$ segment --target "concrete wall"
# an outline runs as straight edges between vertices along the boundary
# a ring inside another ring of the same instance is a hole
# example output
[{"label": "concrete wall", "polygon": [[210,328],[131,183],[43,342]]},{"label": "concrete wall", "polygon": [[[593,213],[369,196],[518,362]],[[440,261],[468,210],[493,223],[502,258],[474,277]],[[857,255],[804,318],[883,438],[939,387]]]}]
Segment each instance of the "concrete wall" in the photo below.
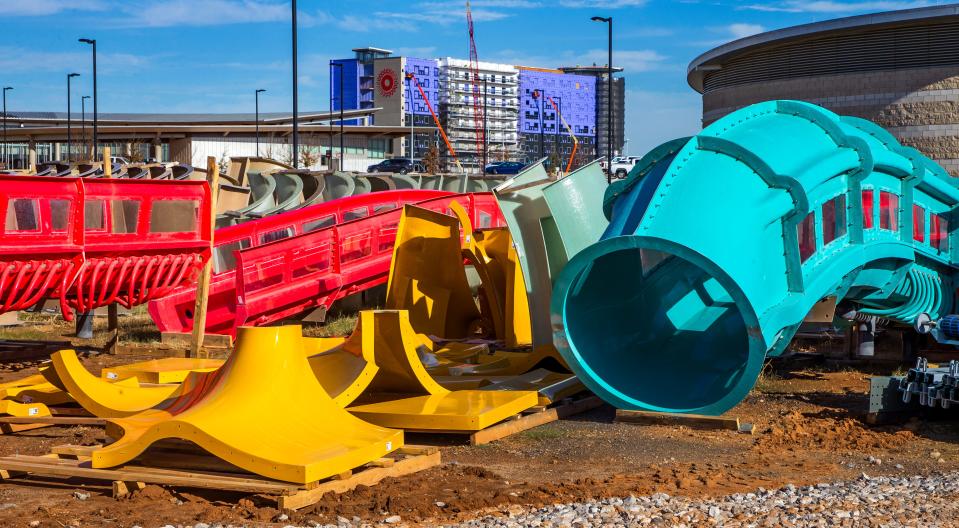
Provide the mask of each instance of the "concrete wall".
[{"label": "concrete wall", "polygon": [[875,71],[868,72],[805,77],[727,87],[707,92],[703,97],[703,125],[707,125],[734,110],[754,103],[772,99],[797,99],[820,105],[841,114],[866,118],[886,128],[905,145],[914,147],[938,162],[953,176],[959,176],[959,66]]},{"label": "concrete wall", "polygon": [[[205,168],[207,156],[212,156],[219,160],[224,157],[256,155],[255,138],[214,136],[210,137],[194,136],[192,140],[191,151],[192,165]],[[383,155],[371,155],[367,136],[358,136],[344,135],[344,152],[343,170],[365,171],[369,165],[379,162],[388,157],[393,157],[388,151]],[[289,138],[261,137],[259,154],[264,157],[270,157],[287,163],[290,158],[290,144],[285,141]],[[313,147],[318,157],[317,163],[308,168],[319,170],[327,168],[323,155],[330,147],[330,136],[326,134],[300,134],[301,147]],[[335,158],[339,159],[339,137],[334,133],[332,150]]]}]

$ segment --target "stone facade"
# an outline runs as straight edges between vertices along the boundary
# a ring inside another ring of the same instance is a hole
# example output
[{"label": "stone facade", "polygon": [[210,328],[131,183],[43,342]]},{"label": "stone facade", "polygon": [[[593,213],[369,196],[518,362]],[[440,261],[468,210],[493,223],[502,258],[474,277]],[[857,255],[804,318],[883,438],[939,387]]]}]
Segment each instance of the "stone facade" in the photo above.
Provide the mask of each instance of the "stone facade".
[{"label": "stone facade", "polygon": [[871,71],[856,73],[803,77],[731,86],[707,91],[703,96],[703,126],[707,125],[735,110],[751,104],[773,99],[795,99],[817,104],[841,114],[869,119],[886,128],[905,145],[914,147],[938,162],[954,176],[959,176],[959,66],[946,67]]}]

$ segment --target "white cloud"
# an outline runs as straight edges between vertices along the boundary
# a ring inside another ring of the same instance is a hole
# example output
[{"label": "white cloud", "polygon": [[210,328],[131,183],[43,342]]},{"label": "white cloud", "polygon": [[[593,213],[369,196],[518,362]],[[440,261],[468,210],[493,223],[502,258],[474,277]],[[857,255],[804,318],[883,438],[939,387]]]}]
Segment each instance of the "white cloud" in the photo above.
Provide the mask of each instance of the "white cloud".
[{"label": "white cloud", "polygon": [[766,4],[754,4],[743,6],[742,9],[772,12],[817,13],[847,13],[863,11],[888,11],[915,8],[928,6],[932,3],[925,0],[903,1],[892,0],[870,1],[857,1],[847,2],[828,0],[809,1],[795,0],[787,0],[789,1]]},{"label": "white cloud", "polygon": [[198,26],[205,26],[284,21],[290,19],[290,4],[280,4],[256,0],[158,0],[144,5],[140,4],[130,5],[125,3],[118,6],[124,13],[124,17],[117,21],[117,25],[143,27]]},{"label": "white cloud", "polygon": [[0,3],[0,16],[42,16],[51,15],[70,10],[85,11],[102,11],[110,8],[103,0],[6,0]]},{"label": "white cloud", "polygon": [[739,39],[763,32],[765,29],[762,25],[746,23],[733,23],[724,28],[733,39]]},{"label": "white cloud", "polygon": [[[68,70],[83,73],[91,66],[91,54],[86,46],[75,51],[67,52],[50,52],[12,47],[0,47],[0,71],[9,72],[62,72],[66,74]],[[112,73],[128,71],[146,66],[149,62],[146,58],[130,54],[118,53],[107,53],[99,52],[98,57],[98,63],[99,73]]]},{"label": "white cloud", "polygon": [[569,8],[585,8],[608,9],[616,9],[630,7],[640,7],[646,4],[648,0],[560,0],[560,5]]}]

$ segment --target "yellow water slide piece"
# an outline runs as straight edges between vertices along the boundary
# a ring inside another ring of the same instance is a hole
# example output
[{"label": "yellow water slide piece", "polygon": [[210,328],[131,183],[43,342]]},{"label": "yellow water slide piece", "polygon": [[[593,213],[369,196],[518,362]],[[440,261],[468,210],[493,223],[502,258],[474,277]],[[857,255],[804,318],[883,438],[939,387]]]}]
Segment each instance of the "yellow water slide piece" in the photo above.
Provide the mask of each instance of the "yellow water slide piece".
[{"label": "yellow water slide piece", "polygon": [[305,354],[308,357],[330,350],[335,347],[342,345],[348,338],[343,337],[303,337],[302,340]]},{"label": "yellow water slide piece", "polygon": [[11,400],[0,400],[0,414],[18,417],[32,417],[51,416],[52,414],[47,405],[40,403],[33,403],[29,404],[16,402]]},{"label": "yellow water slide piece", "polygon": [[[369,422],[388,427],[418,430],[478,430],[538,404],[535,391],[492,391],[466,390],[450,391],[439,384],[427,371],[421,358],[433,355],[424,344],[424,338],[413,331],[407,312],[402,310],[371,310],[365,321],[372,326],[372,333],[368,327],[363,328],[364,337],[371,333],[375,362],[379,369],[367,391],[368,398],[375,402],[349,407],[349,411]],[[397,395],[408,395],[404,399]]]},{"label": "yellow water slide piece", "polygon": [[62,350],[51,354],[53,370],[67,392],[85,409],[95,416],[102,418],[113,418],[131,415],[152,407],[169,398],[177,389],[179,385],[141,386],[134,377],[115,383],[93,375],[82,365],[73,350]]},{"label": "yellow water slide piece", "polygon": [[116,467],[135,458],[156,441],[168,438],[178,438],[193,442],[214,455],[251,472],[273,479],[304,484],[342,473],[379,458],[403,445],[403,432],[369,424],[345,412],[324,390],[313,374],[303,349],[301,326],[241,327],[238,332],[235,350],[220,369],[205,373],[191,373],[171,398],[153,408],[132,416],[110,420],[111,429],[122,429],[123,435],[115,442],[92,453],[92,468]]},{"label": "yellow water slide piece", "polygon": [[215,370],[223,364],[224,360],[218,359],[169,357],[103,368],[101,372],[101,377],[110,380],[116,380],[134,377],[139,383],[160,384],[181,383],[191,371],[204,372]]},{"label": "yellow water slide piece", "polygon": [[474,231],[466,210],[458,202],[453,201],[450,206],[450,210],[458,219],[463,231],[462,255],[474,268],[482,281],[481,296],[481,312],[486,320],[491,321],[496,337],[504,341],[511,348],[528,345],[532,343],[528,303],[524,281],[512,239],[507,228],[493,228]]},{"label": "yellow water slide piece", "polygon": [[[368,388],[378,370],[373,354],[372,335],[374,312],[362,311],[359,315],[353,333],[347,338],[303,338],[304,348],[312,350],[323,348],[319,353],[311,355],[307,350],[309,364],[317,380],[326,392],[338,406],[345,407],[350,404]],[[331,348],[327,346],[334,342],[339,342]]]},{"label": "yellow water slide piece", "polygon": [[440,394],[407,398],[351,407],[350,412],[361,419],[386,427],[392,427],[415,430],[477,431],[497,423],[538,404],[537,392],[531,391],[503,391],[462,390]]},{"label": "yellow water slide piece", "polygon": [[470,335],[471,330],[481,325],[481,315],[473,299],[462,260],[460,241],[460,223],[455,217],[406,204],[398,225],[385,302],[387,308],[408,310],[410,320],[417,332],[447,338],[463,338]]},{"label": "yellow water slide piece", "polygon": [[[0,414],[4,414],[19,417],[32,417],[51,416],[51,412],[45,404],[39,403],[26,404],[17,402],[10,400],[0,400]],[[20,432],[49,426],[51,424],[12,424],[4,423],[0,425],[0,434],[6,434]]]},{"label": "yellow water slide piece", "polygon": [[13,380],[1,383],[0,384],[0,390],[4,389],[29,386],[45,383],[46,381],[42,374],[37,373]]},{"label": "yellow water slide piece", "polygon": [[365,347],[373,352],[375,362],[379,370],[367,389],[371,393],[380,393],[398,395],[444,394],[448,391],[438,384],[427,371],[421,359],[431,354],[429,339],[413,330],[409,312],[402,310],[371,310],[363,312],[365,325],[363,331]]}]

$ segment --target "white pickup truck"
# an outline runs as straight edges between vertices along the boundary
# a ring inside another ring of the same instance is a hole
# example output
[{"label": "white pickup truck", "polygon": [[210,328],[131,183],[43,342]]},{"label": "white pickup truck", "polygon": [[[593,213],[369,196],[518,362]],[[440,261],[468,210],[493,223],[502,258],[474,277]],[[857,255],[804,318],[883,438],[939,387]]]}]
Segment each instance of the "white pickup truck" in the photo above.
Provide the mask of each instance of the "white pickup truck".
[{"label": "white pickup truck", "polygon": [[[637,156],[618,156],[613,158],[612,163],[612,169],[607,171],[614,177],[621,179],[626,177],[633,167],[642,157]],[[602,162],[601,164],[604,170],[606,169],[606,162]]]}]

